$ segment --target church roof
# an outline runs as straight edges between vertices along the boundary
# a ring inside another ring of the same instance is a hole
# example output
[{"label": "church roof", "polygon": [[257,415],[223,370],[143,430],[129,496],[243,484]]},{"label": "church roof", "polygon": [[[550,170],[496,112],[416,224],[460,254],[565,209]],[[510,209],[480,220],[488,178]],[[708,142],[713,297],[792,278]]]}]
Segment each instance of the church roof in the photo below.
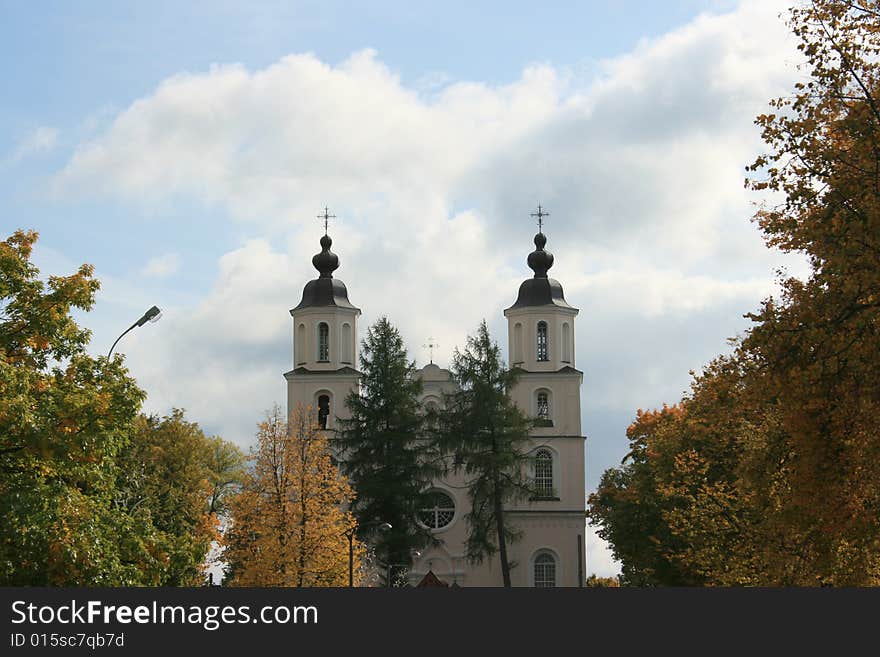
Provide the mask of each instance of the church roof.
[{"label": "church roof", "polygon": [[522,376],[532,375],[545,376],[548,374],[572,374],[583,375],[583,372],[569,365],[566,365],[557,370],[549,372],[545,371],[529,371],[523,369],[517,365],[515,368],[520,370]]},{"label": "church roof", "polygon": [[440,579],[434,574],[432,570],[429,570],[428,572],[416,586],[416,588],[435,587],[448,587],[449,584]]},{"label": "church roof", "polygon": [[348,366],[346,366],[335,370],[310,370],[303,367],[298,367],[285,373],[284,376],[293,375],[327,375],[344,374],[348,375],[353,374],[359,376],[361,373],[357,370]]},{"label": "church roof", "polygon": [[437,365],[433,363],[429,363],[414,373],[416,377],[424,381],[439,381],[443,382],[451,380],[451,374],[449,370],[441,368]]},{"label": "church roof", "polygon": [[536,307],[550,305],[568,309],[577,310],[565,301],[562,286],[557,280],[548,277],[547,272],[552,267],[554,259],[552,254],[544,249],[548,238],[540,231],[535,236],[534,241],[536,248],[528,257],[527,262],[529,266],[535,272],[533,278],[525,280],[520,286],[516,301],[508,310],[526,307]]},{"label": "church roof", "polygon": [[350,309],[360,312],[360,310],[351,304],[348,298],[346,285],[341,281],[332,277],[332,273],[339,267],[339,258],[329,250],[333,241],[326,233],[320,240],[322,250],[312,258],[313,265],[319,272],[319,277],[306,283],[300,303],[291,310],[291,314],[301,309],[315,307],[338,307]]}]

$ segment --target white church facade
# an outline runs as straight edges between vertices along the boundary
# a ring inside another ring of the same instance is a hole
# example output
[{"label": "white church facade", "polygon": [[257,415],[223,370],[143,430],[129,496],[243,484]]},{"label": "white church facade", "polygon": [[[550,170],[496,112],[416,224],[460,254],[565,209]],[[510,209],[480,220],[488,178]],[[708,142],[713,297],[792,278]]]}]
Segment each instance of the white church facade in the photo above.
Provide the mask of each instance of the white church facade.
[{"label": "white church facade", "polygon": [[[505,518],[522,532],[521,538],[508,546],[513,587],[583,586],[585,567],[585,511],[584,438],[581,430],[580,389],[583,376],[575,364],[575,319],[579,311],[565,301],[561,284],[547,275],[554,258],[545,248],[546,237],[541,231],[535,237],[535,250],[527,258],[534,275],[521,284],[515,303],[503,312],[508,321],[509,364],[522,370],[511,396],[520,409],[537,420],[531,434],[530,466],[536,492],[533,498],[508,508]],[[286,373],[288,413],[300,404],[318,409],[319,422],[328,433],[336,430],[339,418],[346,418],[345,396],[359,385],[357,323],[361,310],[350,303],[345,283],[331,275],[339,266],[338,257],[329,250],[333,242],[326,233],[321,239],[322,250],[312,261],[320,276],[306,283],[300,303],[292,309],[294,344],[294,368]],[[431,485],[433,505],[420,513],[417,520],[431,529],[439,543],[422,551],[409,573],[410,583],[416,584],[430,572],[447,585],[491,587],[503,585],[498,556],[471,565],[465,555],[468,503],[464,475],[449,474]],[[424,384],[420,401],[425,408],[442,406],[445,393],[452,392],[455,386],[449,372],[431,363],[416,372]]]}]

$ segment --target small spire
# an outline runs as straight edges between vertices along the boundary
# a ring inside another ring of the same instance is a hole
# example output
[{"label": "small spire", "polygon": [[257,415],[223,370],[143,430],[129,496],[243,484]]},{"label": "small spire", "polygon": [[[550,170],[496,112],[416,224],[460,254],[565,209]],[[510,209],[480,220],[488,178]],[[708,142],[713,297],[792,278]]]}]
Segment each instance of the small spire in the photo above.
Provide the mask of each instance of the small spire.
[{"label": "small spire", "polygon": [[536,250],[529,254],[527,261],[530,268],[535,272],[534,278],[547,278],[547,272],[552,267],[554,260],[553,255],[549,252],[544,250],[547,240],[546,236],[542,233],[543,223],[543,218],[549,216],[549,213],[544,211],[539,203],[537,212],[529,215],[538,219],[539,232],[535,235],[534,240]]}]

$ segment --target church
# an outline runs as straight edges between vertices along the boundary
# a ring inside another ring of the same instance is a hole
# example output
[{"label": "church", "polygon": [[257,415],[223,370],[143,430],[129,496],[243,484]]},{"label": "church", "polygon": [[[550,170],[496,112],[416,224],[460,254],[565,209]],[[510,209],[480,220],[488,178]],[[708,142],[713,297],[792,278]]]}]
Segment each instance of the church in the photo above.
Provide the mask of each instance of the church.
[{"label": "church", "polygon": [[[530,467],[537,495],[506,510],[506,520],[522,531],[522,538],[508,546],[513,587],[583,587],[585,566],[585,508],[584,437],[581,431],[580,391],[583,375],[575,363],[575,319],[579,310],[566,302],[561,284],[547,275],[554,262],[540,221],[545,214],[538,207],[539,231],[534,238],[535,249],[526,260],[534,275],[521,283],[515,301],[503,312],[508,321],[509,365],[522,371],[512,395],[514,402],[536,422],[531,434]],[[318,409],[318,420],[323,430],[334,432],[339,418],[347,418],[344,398],[359,385],[357,323],[361,310],[350,302],[346,285],[332,274],[340,266],[325,225],[325,234],[320,240],[321,251],[311,259],[320,276],[305,284],[300,303],[290,311],[293,320],[294,368],[286,373],[288,414],[300,404]],[[431,486],[432,505],[420,513],[417,520],[432,531],[439,542],[420,553],[407,577],[413,586],[427,578],[460,587],[493,587],[502,585],[501,569],[496,556],[474,565],[465,556],[468,504],[464,476],[451,473]],[[449,371],[429,363],[416,372],[424,384],[420,401],[426,409],[443,405],[444,394],[456,389]]]}]

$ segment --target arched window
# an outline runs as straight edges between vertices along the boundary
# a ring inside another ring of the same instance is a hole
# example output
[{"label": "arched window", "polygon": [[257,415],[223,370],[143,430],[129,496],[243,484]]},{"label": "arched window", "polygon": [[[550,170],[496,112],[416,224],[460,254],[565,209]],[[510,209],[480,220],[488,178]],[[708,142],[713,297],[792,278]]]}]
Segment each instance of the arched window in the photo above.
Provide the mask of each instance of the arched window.
[{"label": "arched window", "polygon": [[521,322],[514,325],[513,339],[514,343],[513,354],[513,360],[514,364],[523,363],[523,332]]},{"label": "arched window", "polygon": [[454,518],[455,512],[455,504],[453,499],[446,493],[442,491],[436,490],[430,493],[428,497],[428,506],[422,508],[419,514],[419,519],[421,523],[430,529],[440,529],[449,525]]},{"label": "arched window", "polygon": [[553,555],[547,552],[542,552],[535,557],[533,564],[534,586],[539,588],[556,587],[556,561]]},{"label": "arched window", "polygon": [[547,323],[541,320],[537,325],[537,340],[536,359],[540,362],[549,360],[548,338]]},{"label": "arched window", "polygon": [[562,324],[562,362],[571,363],[571,354],[572,350],[570,325],[567,322]]},{"label": "arched window", "polygon": [[323,394],[318,397],[318,421],[321,429],[327,429],[328,419],[330,412],[330,398],[328,394]]},{"label": "arched window", "polygon": [[306,328],[305,324],[299,324],[297,331],[297,337],[296,352],[297,364],[303,364],[307,362],[306,353]]},{"label": "arched window", "polygon": [[320,362],[328,362],[329,360],[330,349],[329,340],[329,327],[327,323],[321,322],[318,326],[318,356],[317,360]]},{"label": "arched window", "polygon": [[553,469],[553,458],[551,452],[547,449],[540,449],[535,453],[534,460],[534,480],[535,492],[537,497],[552,497],[554,494]]},{"label": "arched window", "polygon": [[536,418],[543,420],[550,420],[549,392],[542,390],[537,393],[536,400]]},{"label": "arched window", "polygon": [[352,364],[353,359],[352,352],[352,332],[351,325],[347,323],[342,324],[340,352],[341,354],[341,362],[347,364]]}]

